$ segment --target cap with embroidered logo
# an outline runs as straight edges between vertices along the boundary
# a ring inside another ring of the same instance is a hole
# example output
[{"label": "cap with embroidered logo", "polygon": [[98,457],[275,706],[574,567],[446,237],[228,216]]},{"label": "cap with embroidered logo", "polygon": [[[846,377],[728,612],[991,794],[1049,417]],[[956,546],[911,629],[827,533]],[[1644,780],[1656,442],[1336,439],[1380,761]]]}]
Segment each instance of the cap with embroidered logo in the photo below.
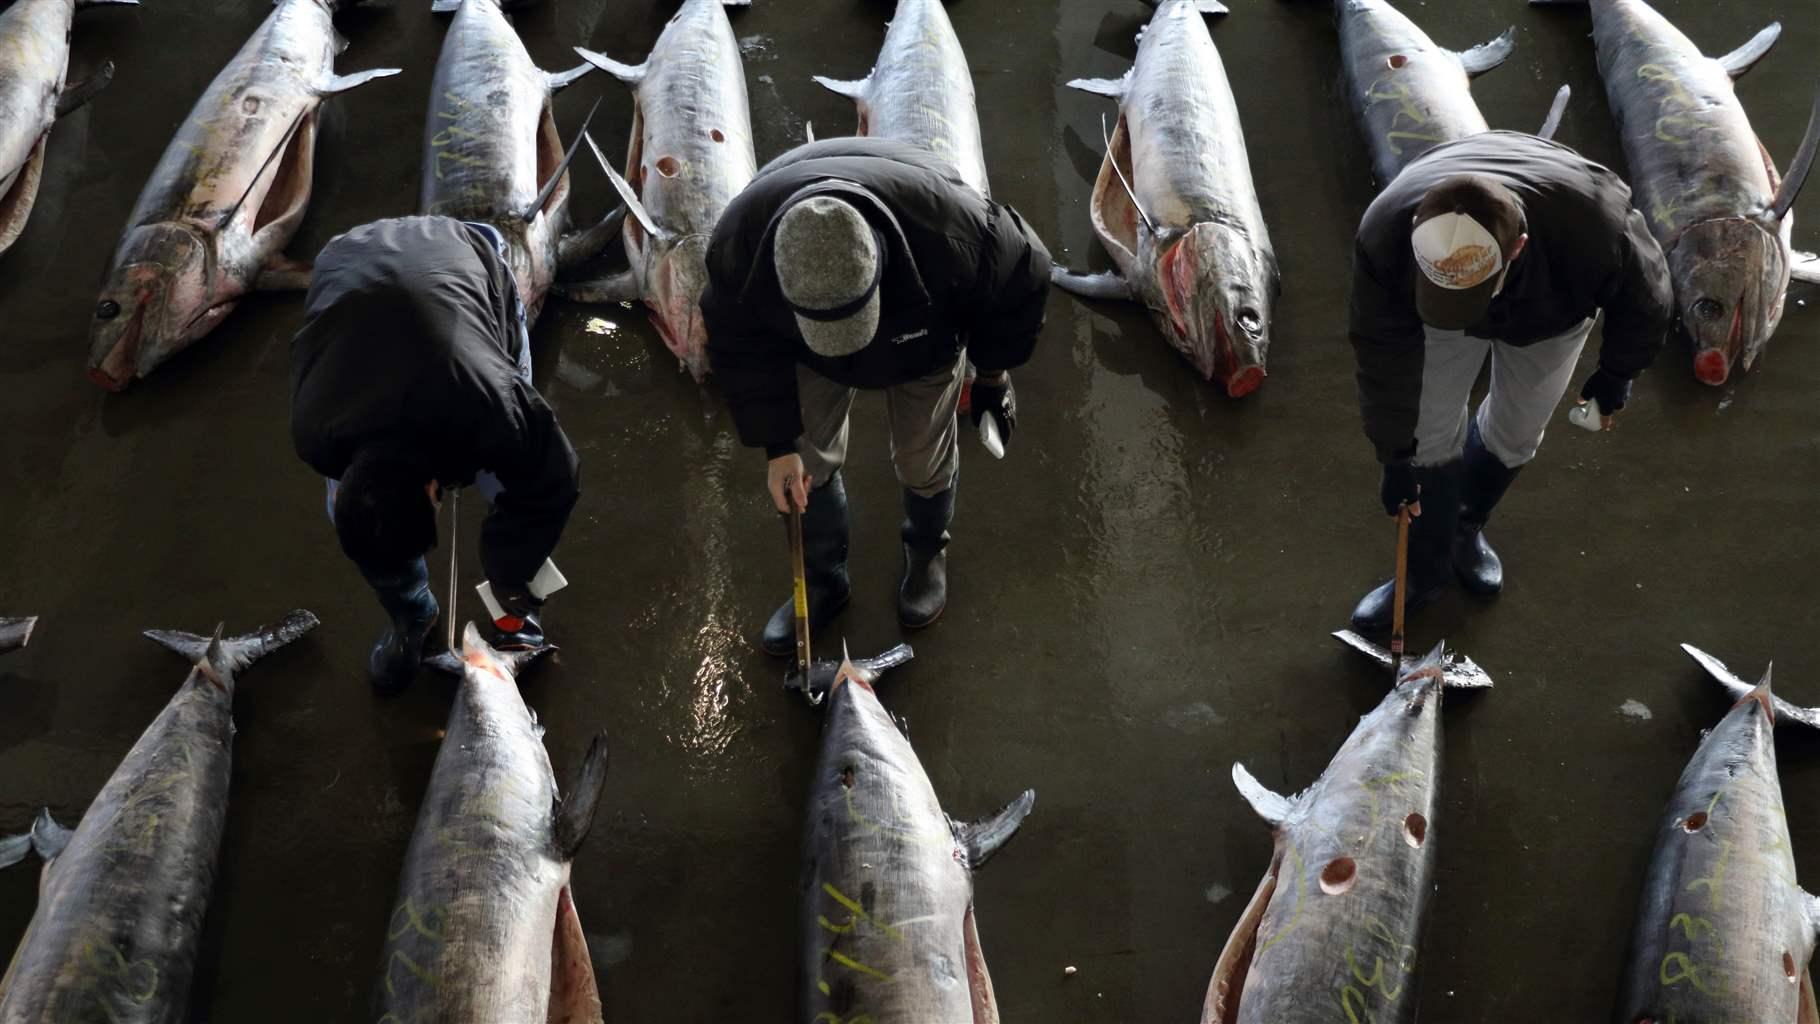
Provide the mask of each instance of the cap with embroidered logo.
[{"label": "cap with embroidered logo", "polygon": [[1523,216],[1517,199],[1504,185],[1477,175],[1459,175],[1439,183],[1427,192],[1413,217],[1412,248],[1420,272],[1415,279],[1415,300],[1420,318],[1431,327],[1452,330],[1464,329],[1483,318],[1508,269],[1506,256],[1523,233]]}]

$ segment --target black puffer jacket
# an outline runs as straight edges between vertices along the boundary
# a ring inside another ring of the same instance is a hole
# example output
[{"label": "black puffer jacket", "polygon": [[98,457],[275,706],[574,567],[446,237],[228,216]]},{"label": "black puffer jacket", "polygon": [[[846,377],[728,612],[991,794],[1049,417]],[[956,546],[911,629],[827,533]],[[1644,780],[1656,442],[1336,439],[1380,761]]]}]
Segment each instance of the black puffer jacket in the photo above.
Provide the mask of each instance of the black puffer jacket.
[{"label": "black puffer jacket", "polygon": [[1602,308],[1605,313],[1600,365],[1627,380],[1649,367],[1664,343],[1673,313],[1672,286],[1664,259],[1641,214],[1632,209],[1630,190],[1616,174],[1559,144],[1521,133],[1497,130],[1436,147],[1406,167],[1372,203],[1358,230],[1351,295],[1350,336],[1355,349],[1365,430],[1383,462],[1406,456],[1413,443],[1423,380],[1425,331],[1414,304],[1415,263],[1411,245],[1411,220],[1428,189],[1456,174],[1475,174],[1501,182],[1515,194],[1523,206],[1528,240],[1483,320],[1465,330],[1468,335],[1523,346],[1561,335]]},{"label": "black puffer jacket", "polygon": [[[979,370],[991,372],[1020,366],[1030,358],[1044,319],[1051,263],[1048,251],[1014,210],[973,193],[940,159],[908,144],[869,138],[843,138],[804,145],[770,162],[722,214],[708,250],[709,285],[702,299],[711,365],[727,398],[742,442],[774,452],[787,450],[802,431],[795,373],[799,363],[834,381],[854,387],[879,388],[906,383],[953,364],[963,347]],[[887,243],[879,332],[873,343],[848,357],[825,358],[807,348],[777,283],[771,245],[775,221],[792,197],[809,187],[834,192],[863,211]]]},{"label": "black puffer jacket", "polygon": [[365,445],[387,445],[422,463],[424,476],[448,487],[467,486],[482,469],[496,475],[504,489],[482,528],[482,561],[495,586],[519,586],[530,579],[553,550],[579,495],[578,458],[547,403],[518,373],[522,343],[511,274],[488,239],[459,221],[441,217],[412,217],[368,223],[330,241],[316,261],[303,326],[292,341],[292,437],[297,454],[319,474],[337,480]]}]

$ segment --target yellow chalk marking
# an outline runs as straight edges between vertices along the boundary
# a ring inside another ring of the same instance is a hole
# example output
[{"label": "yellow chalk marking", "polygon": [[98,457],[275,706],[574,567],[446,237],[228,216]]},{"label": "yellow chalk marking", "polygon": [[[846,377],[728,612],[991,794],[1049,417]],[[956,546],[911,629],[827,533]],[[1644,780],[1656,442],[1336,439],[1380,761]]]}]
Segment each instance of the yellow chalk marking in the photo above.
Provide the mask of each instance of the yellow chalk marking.
[{"label": "yellow chalk marking", "polygon": [[[412,898],[407,896],[393,914],[388,935],[388,940],[395,941],[410,931],[439,943],[445,938],[446,913],[441,907],[432,907],[425,913],[419,913]],[[401,914],[406,917],[402,926],[398,922]]]},{"label": "yellow chalk marking", "polygon": [[392,963],[402,963],[410,974],[417,980],[433,987],[440,987],[444,980],[415,961],[401,950],[393,950],[387,964],[384,981],[384,986],[388,995],[396,997],[397,992],[393,982]]},{"label": "yellow chalk marking", "polygon": [[[1666,986],[1672,986],[1685,981],[1690,983],[1699,991],[1708,995],[1719,995],[1718,989],[1710,986],[1707,981],[1702,980],[1700,967],[1692,962],[1687,953],[1673,952],[1665,956],[1659,968],[1659,981]],[[1672,964],[1678,972],[1671,976],[1670,969]]]},{"label": "yellow chalk marking", "polygon": [[826,894],[854,915],[845,928],[837,928],[824,917],[820,920],[829,930],[844,933],[851,930],[859,920],[864,920],[878,928],[895,941],[904,942],[904,935],[896,928],[878,921],[869,915],[857,901],[851,899],[830,883],[824,882],[823,889]]},{"label": "yellow chalk marking", "polygon": [[830,947],[826,952],[827,956],[835,962],[850,969],[874,978],[885,981],[892,981],[893,977],[850,957]]},{"label": "yellow chalk marking", "polygon": [[1289,856],[1293,862],[1292,875],[1295,880],[1295,900],[1289,922],[1268,940],[1259,946],[1256,956],[1260,956],[1276,943],[1296,929],[1301,923],[1300,919],[1304,904],[1305,887],[1304,872],[1304,863],[1298,849],[1293,845],[1288,848]]},{"label": "yellow chalk marking", "polygon": [[1707,889],[1710,909],[1722,910],[1726,867],[1733,847],[1732,840],[1721,840],[1721,855],[1714,869],[1713,874],[1707,877],[1693,880],[1686,886],[1685,891],[1690,892],[1700,888]]}]

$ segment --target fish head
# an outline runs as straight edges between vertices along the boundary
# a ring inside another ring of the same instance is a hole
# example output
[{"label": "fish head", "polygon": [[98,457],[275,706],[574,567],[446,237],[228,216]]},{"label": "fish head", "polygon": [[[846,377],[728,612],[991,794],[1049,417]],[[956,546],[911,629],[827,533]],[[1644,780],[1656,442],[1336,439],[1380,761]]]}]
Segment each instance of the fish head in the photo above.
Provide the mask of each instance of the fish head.
[{"label": "fish head", "polygon": [[106,390],[122,392],[135,377],[143,376],[213,326],[232,305],[211,303],[212,251],[200,234],[186,225],[162,223],[132,228],[124,240],[94,310],[90,336],[89,377]]},{"label": "fish head", "polygon": [[646,261],[644,299],[652,323],[669,349],[699,382],[707,372],[706,350],[707,332],[700,309],[700,299],[707,286],[706,256],[710,237],[701,233],[651,239]]},{"label": "fish head", "polygon": [[1725,218],[1698,222],[1682,232],[1668,256],[1681,322],[1694,348],[1694,369],[1698,380],[1710,385],[1723,384],[1739,361],[1749,370],[1781,320],[1791,267],[1783,239],[1754,218]]},{"label": "fish head", "polygon": [[1230,398],[1240,398],[1256,390],[1263,382],[1277,278],[1273,259],[1260,251],[1251,237],[1235,226],[1205,221],[1184,230],[1140,237],[1140,245],[1153,249],[1145,264],[1155,267],[1158,319],[1171,344],[1184,354],[1207,381],[1218,380]]}]

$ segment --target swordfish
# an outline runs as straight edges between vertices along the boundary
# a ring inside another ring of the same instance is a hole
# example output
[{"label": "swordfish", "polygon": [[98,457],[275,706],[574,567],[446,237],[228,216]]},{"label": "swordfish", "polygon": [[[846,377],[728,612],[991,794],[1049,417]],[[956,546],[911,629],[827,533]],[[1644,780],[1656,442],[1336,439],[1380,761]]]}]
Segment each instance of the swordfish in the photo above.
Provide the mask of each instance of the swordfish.
[{"label": "swordfish", "polygon": [[23,648],[28,644],[37,622],[37,617],[26,617],[0,618],[0,654]]},{"label": "swordfish", "polygon": [[741,51],[723,6],[747,6],[751,0],[687,0],[667,24],[643,65],[629,65],[580,47],[576,53],[633,88],[634,114],[623,178],[596,148],[595,155],[629,207],[622,238],[630,269],[623,275],[564,288],[567,295],[589,301],[642,301],[666,346],[698,382],[707,373],[706,330],[698,303],[707,283],[706,246],[723,211],[757,173]]},{"label": "swordfish", "polygon": [[152,631],[145,635],[195,663],[185,682],[124,758],[71,834],[42,814],[30,835],[31,845],[47,860],[35,914],[0,985],[0,1023],[91,1022],[114,1024],[173,1024],[185,1020],[192,974],[227,815],[233,738],[232,705],[239,670],[297,639],[319,624],[311,613],[295,610],[278,622],[252,634],[224,640],[218,627],[213,639],[180,632]]},{"label": "swordfish", "polygon": [[375,69],[343,77],[334,74],[333,59],[344,45],[332,26],[332,0],[282,0],[201,96],[156,166],[131,215],[112,260],[90,329],[89,377],[104,388],[118,392],[212,330],[252,290],[307,288],[309,267],[286,259],[281,252],[300,224],[310,199],[320,106],[326,98],[377,78],[398,74],[400,69]]},{"label": "swordfish", "polygon": [[1413,1024],[1417,1008],[1417,956],[1425,909],[1434,887],[1435,849],[1431,835],[1438,798],[1440,757],[1440,704],[1444,687],[1489,687],[1489,678],[1451,666],[1442,646],[1402,672],[1394,689],[1358,725],[1318,780],[1298,797],[1273,793],[1237,763],[1232,776],[1243,797],[1276,832],[1272,863],[1219,957],[1206,997],[1201,1024],[1328,1024],[1337,1021]]},{"label": "swordfish", "polygon": [[1661,818],[1623,976],[1615,1020],[1620,1024],[1715,1024],[1734,1021],[1756,1024],[1813,1024],[1820,1021],[1809,966],[1820,921],[1820,902],[1797,886],[1790,834],[1784,809],[1772,732],[1777,719],[1820,728],[1820,709],[1798,708],[1772,695],[1768,671],[1756,688],[1736,677],[1722,662],[1689,645],[1682,648],[1738,698],[1732,709],[1704,738],[1683,772]]},{"label": "swordfish", "polygon": [[1230,398],[1250,394],[1263,382],[1274,300],[1280,291],[1280,274],[1254,186],[1237,109],[1220,57],[1201,15],[1226,10],[1213,0],[1166,0],[1141,34],[1136,62],[1121,79],[1075,79],[1069,86],[1118,100],[1120,110],[1091,198],[1093,228],[1119,272],[1088,277],[1057,268],[1053,279],[1061,288],[1089,297],[1136,299],[1148,307],[1165,338],[1209,381],[1217,378]]},{"label": "swordfish", "polygon": [[0,15],[0,52],[7,56],[0,64],[0,254],[4,254],[19,237],[34,206],[41,178],[49,134],[56,120],[82,107],[112,80],[113,64],[108,62],[87,79],[75,84],[66,83],[74,12],[79,8],[104,4],[137,5],[138,0],[37,0],[16,3]]},{"label": "swordfish", "polygon": [[985,197],[990,195],[975,101],[975,88],[966,58],[941,0],[899,0],[872,72],[864,79],[849,82],[815,75],[814,80],[829,90],[854,100],[858,111],[857,135],[892,139],[921,147],[953,165],[963,182]]},{"label": "swordfish", "polygon": [[1792,204],[1806,180],[1820,142],[1820,102],[1816,103],[1804,140],[1785,177],[1781,175],[1751,125],[1731,85],[1771,49],[1781,30],[1775,22],[1723,58],[1707,58],[1683,33],[1642,0],[1594,0],[1591,11],[1598,64],[1621,135],[1636,203],[1663,249],[1673,280],[1681,325],[1694,347],[1694,375],[1709,386],[1723,384],[1740,362],[1747,372],[1763,351],[1782,318],[1791,275],[1820,283],[1820,258],[1791,250]]},{"label": "swordfish", "polygon": [[379,1024],[601,1024],[603,1018],[596,981],[570,888],[570,862],[590,828],[607,771],[606,737],[596,734],[573,783],[560,795],[541,737],[543,730],[519,693],[514,673],[543,650],[504,655],[488,647],[470,622],[463,635],[462,678],[408,851],[395,907],[387,924],[375,1013]]},{"label": "swordfish", "polygon": [[997,1024],[1000,1016],[975,922],[971,874],[1013,836],[1034,805],[1035,793],[1027,790],[995,816],[974,825],[955,822],[944,811],[906,736],[872,690],[877,676],[845,659],[830,687],[822,742],[809,797],[801,897],[802,975],[798,1020],[805,1024],[869,1022],[880,1024]]},{"label": "swordfish", "polygon": [[434,72],[425,136],[420,206],[424,212],[493,225],[507,242],[515,281],[529,321],[535,321],[558,269],[592,258],[610,238],[615,216],[594,228],[565,237],[570,191],[567,162],[552,112],[551,96],[594,70],[588,63],[554,75],[536,67],[508,20],[505,12],[529,3],[489,0],[436,1],[433,10],[455,10]]}]

